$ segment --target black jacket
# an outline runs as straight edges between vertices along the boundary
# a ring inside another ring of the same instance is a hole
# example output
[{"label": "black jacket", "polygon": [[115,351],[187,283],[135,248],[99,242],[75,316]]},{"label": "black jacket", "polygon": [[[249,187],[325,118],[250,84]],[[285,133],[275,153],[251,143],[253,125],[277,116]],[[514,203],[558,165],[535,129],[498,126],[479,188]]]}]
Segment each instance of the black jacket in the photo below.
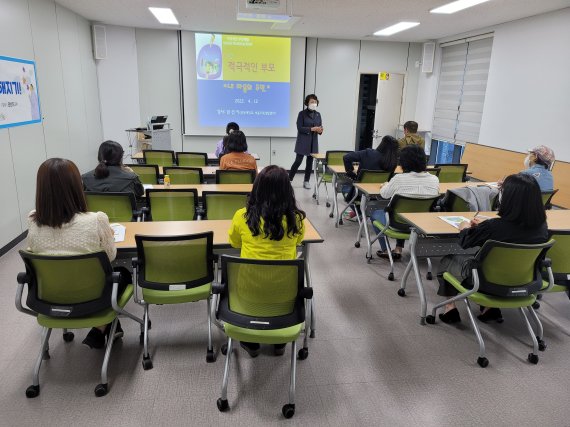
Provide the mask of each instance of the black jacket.
[{"label": "black jacket", "polygon": [[322,119],[320,113],[317,111],[312,111],[308,109],[305,109],[299,112],[296,124],[298,132],[295,148],[295,153],[307,156],[313,153],[318,153],[318,134],[309,130],[313,127],[318,126],[322,126]]},{"label": "black jacket", "polygon": [[[367,149],[345,154],[343,158],[345,169],[348,175],[355,179],[353,163],[358,162],[359,164],[359,170],[370,170],[374,171],[381,170],[385,170],[382,161],[382,155],[375,149]],[[393,172],[395,166],[387,172]]]}]

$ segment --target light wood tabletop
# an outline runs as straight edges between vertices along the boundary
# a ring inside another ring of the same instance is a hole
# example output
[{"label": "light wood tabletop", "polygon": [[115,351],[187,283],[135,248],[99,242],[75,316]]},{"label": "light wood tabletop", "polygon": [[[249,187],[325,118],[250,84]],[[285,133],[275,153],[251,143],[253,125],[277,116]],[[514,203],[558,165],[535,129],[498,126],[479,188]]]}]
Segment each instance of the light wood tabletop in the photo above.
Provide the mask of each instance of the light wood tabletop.
[{"label": "light wood tabletop", "polygon": [[187,184],[185,185],[171,185],[168,187],[164,185],[145,185],[145,190],[148,189],[197,189],[198,197],[202,197],[202,193],[205,191],[220,192],[251,192],[253,184]]},{"label": "light wood tabletop", "polygon": [[[209,152],[208,154],[207,152],[207,157],[208,161],[218,160],[218,158],[215,154],[214,152]],[[144,158],[142,152],[137,152],[131,156],[132,159],[141,160]],[[255,153],[248,153],[251,154],[255,159],[256,160],[260,160],[259,154]]]},{"label": "light wood tabletop", "polygon": [[[451,183],[440,183],[439,186],[440,194],[445,194],[449,190],[472,186],[477,186],[492,185],[497,183],[485,182],[475,182],[467,181],[469,182]],[[380,184],[376,183],[355,183],[354,186],[360,191],[365,194],[369,196],[378,196],[380,193]]]},{"label": "light wood tabletop", "polygon": [[[119,223],[125,227],[125,241],[115,243],[118,250],[131,250],[136,249],[135,235],[169,236],[191,234],[213,231],[214,235],[213,241],[214,247],[229,247],[229,237],[228,233],[232,220],[204,220],[200,221],[166,221],[144,222],[135,222]],[[307,218],[304,222],[305,230],[305,234],[303,243],[321,243],[325,241]]]},{"label": "light wood tabletop", "polygon": [[311,157],[312,157],[317,160],[321,161],[326,159],[326,153],[311,153]]},{"label": "light wood tabletop", "polygon": [[[458,229],[447,223],[439,217],[442,216],[462,216],[469,219],[474,217],[475,212],[431,212],[427,213],[400,213],[402,217],[416,228],[423,234],[428,235],[454,235],[459,233]],[[552,231],[561,230],[570,230],[570,210],[546,210],[548,229]],[[490,218],[496,218],[498,215],[496,211],[491,212],[480,212],[477,217],[481,219]]]},{"label": "light wood tabletop", "polygon": [[[202,171],[204,177],[211,177],[216,175],[216,171],[220,169],[220,167],[218,166],[206,166],[204,167],[199,167],[203,170]],[[163,175],[163,167],[159,165],[159,174]],[[258,173],[264,168],[262,167],[258,167],[257,173],[258,171]],[[171,167],[175,167],[177,166],[173,166]]]}]

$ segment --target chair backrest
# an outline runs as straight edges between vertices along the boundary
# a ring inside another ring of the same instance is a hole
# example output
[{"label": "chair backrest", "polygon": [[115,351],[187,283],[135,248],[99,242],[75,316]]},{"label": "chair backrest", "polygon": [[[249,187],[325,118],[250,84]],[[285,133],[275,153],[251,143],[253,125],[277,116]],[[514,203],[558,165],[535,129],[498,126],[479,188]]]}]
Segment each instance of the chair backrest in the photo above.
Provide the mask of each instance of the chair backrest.
[{"label": "chair backrest", "polygon": [[451,212],[467,212],[471,211],[469,203],[454,193],[448,190],[444,197],[445,203],[444,207],[446,211]]},{"label": "chair backrest", "polygon": [[514,244],[488,240],[481,248],[475,256],[481,291],[488,294],[499,296],[525,296],[538,291],[542,288],[541,263],[547,252],[554,244],[554,240],[541,244]]},{"label": "chair backrest", "polygon": [[138,279],[137,284],[144,288],[167,291],[189,289],[211,283],[214,279],[213,231],[197,234],[174,236],[156,236],[134,235],[137,247],[138,265],[137,271]]},{"label": "chair backrest", "polygon": [[146,198],[148,205],[150,218],[154,221],[183,221],[196,219],[196,211],[198,195],[196,189],[146,189]]},{"label": "chair backrest", "polygon": [[170,183],[175,185],[184,184],[199,184],[203,183],[203,172],[201,168],[179,167],[164,167],[163,170],[164,175],[169,175],[170,179]]},{"label": "chair backrest", "polygon": [[360,183],[383,183],[389,181],[393,174],[392,172],[376,170],[364,170],[358,169],[357,181]]},{"label": "chair backrest", "polygon": [[557,242],[551,247],[546,256],[551,260],[552,264],[551,268],[554,275],[555,283],[567,285],[570,284],[570,231],[552,231],[549,238]]},{"label": "chair backrest", "polygon": [[342,151],[333,150],[329,151],[326,151],[325,158],[325,163],[328,165],[343,165],[344,163],[343,158],[345,154],[351,153],[354,151]]},{"label": "chair backrest", "polygon": [[298,296],[304,286],[304,259],[286,260],[256,260],[222,255],[222,281],[225,286],[221,295],[218,313],[219,318],[232,324],[251,329],[276,329],[303,323],[305,315],[303,299]]},{"label": "chair backrest", "polygon": [[202,201],[206,219],[213,220],[232,219],[237,210],[246,207],[247,200],[249,193],[245,192],[218,192],[204,191],[202,194]]},{"label": "chair backrest", "polygon": [[20,255],[25,263],[28,287],[27,306],[35,312],[54,317],[81,317],[90,315],[111,307],[112,277],[113,271],[109,260],[105,252],[98,252],[81,255],[65,256],[40,255],[21,250]]},{"label": "chair backrest", "polygon": [[100,211],[106,213],[110,222],[124,222],[137,221],[136,206],[136,200],[134,194],[130,192],[85,192],[88,211],[95,212]]},{"label": "chair backrest", "polygon": [[426,170],[429,174],[440,177],[439,176],[441,172],[441,169],[439,168],[427,168]]},{"label": "chair backrest", "polygon": [[427,198],[415,198],[399,195],[394,195],[385,209],[385,211],[389,213],[389,226],[394,229],[406,232],[409,232],[411,226],[399,215],[402,213],[415,213],[428,212],[432,211],[440,195]]},{"label": "chair backrest", "polygon": [[124,165],[130,167],[133,171],[139,178],[142,184],[150,184],[154,185],[159,183],[159,169],[157,165],[133,164]]},{"label": "chair backrest", "polygon": [[546,209],[551,209],[552,207],[551,201],[554,196],[554,195],[560,190],[556,189],[552,191],[545,191],[541,193],[542,200],[544,205]]},{"label": "chair backrest", "polygon": [[207,153],[191,152],[178,152],[177,155],[178,166],[194,167],[198,167],[207,166],[208,162],[208,158]]},{"label": "chair backrest", "polygon": [[216,184],[250,184],[254,182],[256,174],[256,171],[252,170],[221,170],[217,169],[216,172]]},{"label": "chair backrest", "polygon": [[436,164],[435,167],[440,169],[440,172],[438,176],[440,183],[464,182],[466,179],[467,164]]},{"label": "chair backrest", "polygon": [[143,156],[145,164],[149,164],[161,166],[172,166],[176,164],[175,159],[175,155],[174,151],[168,150],[143,150]]}]

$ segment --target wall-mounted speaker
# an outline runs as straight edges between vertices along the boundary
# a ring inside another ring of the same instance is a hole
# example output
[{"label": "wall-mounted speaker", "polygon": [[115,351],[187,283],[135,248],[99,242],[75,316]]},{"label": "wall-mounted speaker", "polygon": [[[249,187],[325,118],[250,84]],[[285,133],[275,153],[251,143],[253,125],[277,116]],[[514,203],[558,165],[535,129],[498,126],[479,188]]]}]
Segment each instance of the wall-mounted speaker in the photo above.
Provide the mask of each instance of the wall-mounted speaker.
[{"label": "wall-mounted speaker", "polygon": [[433,71],[434,58],[435,54],[436,42],[427,42],[423,44],[422,66],[421,71],[424,73],[432,73]]},{"label": "wall-mounted speaker", "polygon": [[94,58],[98,60],[105,59],[107,56],[106,30],[104,25],[92,25],[92,32],[93,54]]}]

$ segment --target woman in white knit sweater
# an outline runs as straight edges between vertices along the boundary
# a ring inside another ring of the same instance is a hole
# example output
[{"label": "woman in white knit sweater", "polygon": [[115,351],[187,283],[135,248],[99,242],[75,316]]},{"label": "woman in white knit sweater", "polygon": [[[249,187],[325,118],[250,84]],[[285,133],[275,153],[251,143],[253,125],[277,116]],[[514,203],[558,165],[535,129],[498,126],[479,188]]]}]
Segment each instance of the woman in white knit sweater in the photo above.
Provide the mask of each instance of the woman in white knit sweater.
[{"label": "woman in white knit sweater", "polygon": [[[53,158],[45,161],[39,168],[37,176],[36,199],[36,209],[29,214],[28,250],[35,253],[46,255],[75,255],[101,251],[105,251],[111,261],[115,260],[116,254],[113,233],[107,215],[102,212],[88,212],[81,177],[77,166],[69,160],[58,158]],[[110,329],[108,325],[103,325],[97,328],[93,328],[82,343],[92,348],[103,348]],[[119,289],[119,294],[123,291],[127,284],[131,282],[128,271],[121,268],[122,277]],[[123,332],[119,324],[114,338],[122,337]]]}]

